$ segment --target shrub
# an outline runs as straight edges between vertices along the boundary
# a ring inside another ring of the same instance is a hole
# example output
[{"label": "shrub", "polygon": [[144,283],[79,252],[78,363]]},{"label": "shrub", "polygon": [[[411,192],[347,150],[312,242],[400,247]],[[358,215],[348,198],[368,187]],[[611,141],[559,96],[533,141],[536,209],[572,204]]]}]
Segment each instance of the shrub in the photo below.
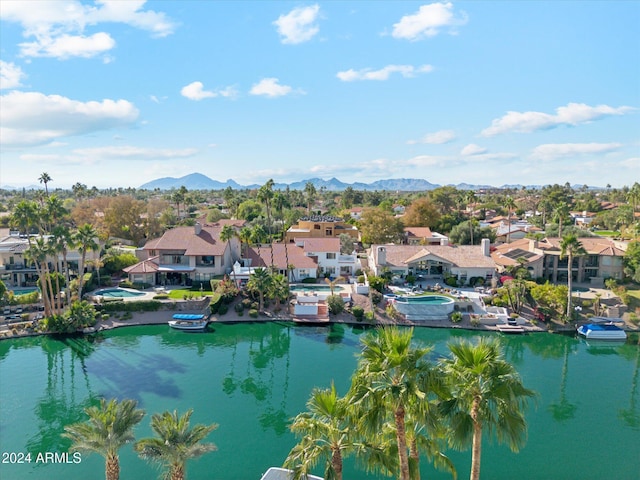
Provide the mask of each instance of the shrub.
[{"label": "shrub", "polygon": [[369,322],[373,322],[375,318],[375,313],[370,311],[365,313],[365,319]]},{"label": "shrub", "polygon": [[358,321],[362,321],[362,320],[364,316],[364,308],[357,305],[352,308],[352,313],[356,319]]},{"label": "shrub", "polygon": [[234,309],[238,314],[242,314],[245,308],[242,302],[240,302],[235,304]]},{"label": "shrub", "polygon": [[399,313],[394,307],[392,304],[387,304],[385,308],[385,312],[388,317],[392,319],[394,319],[398,318]]},{"label": "shrub", "polygon": [[379,304],[383,297],[383,295],[379,292],[376,290],[371,290],[371,294],[372,300],[375,305]]},{"label": "shrub", "polygon": [[222,303],[219,307],[218,309],[218,313],[219,315],[223,315],[227,313],[228,311],[228,306],[226,303]]},{"label": "shrub", "polygon": [[415,283],[416,279],[417,278],[413,275],[407,275],[406,278],[406,282],[411,285],[413,285]]},{"label": "shrub", "polygon": [[463,314],[461,312],[457,311],[456,311],[452,313],[450,317],[451,322],[455,323],[459,323],[462,319],[463,318]]},{"label": "shrub", "polygon": [[330,313],[334,315],[338,315],[344,311],[344,302],[341,296],[337,295],[331,295],[327,298],[327,302],[329,309]]},{"label": "shrub", "polygon": [[362,284],[365,282],[365,278],[364,275],[358,275],[357,278],[357,283]]},{"label": "shrub", "polygon": [[107,302],[96,306],[96,309],[101,312],[105,312],[110,313],[119,311],[128,312],[147,312],[158,311],[164,305],[160,302],[155,300],[149,300],[147,301],[123,302],[124,301],[114,302]]},{"label": "shrub", "polygon": [[222,297],[220,294],[214,293],[215,294],[211,297],[210,306],[211,313],[214,314],[218,313],[219,309],[222,304]]},{"label": "shrub", "polygon": [[168,294],[158,294],[153,297],[154,300],[162,300],[170,298]]},{"label": "shrub", "polygon": [[244,298],[241,303],[245,309],[249,309],[252,308],[252,300],[248,298]]},{"label": "shrub", "polygon": [[253,308],[249,310],[249,316],[253,318],[257,318],[258,316],[258,310]]},{"label": "shrub", "polygon": [[316,283],[317,281],[317,279],[312,277],[309,277],[302,279],[301,283],[310,284]]},{"label": "shrub", "polygon": [[458,281],[456,277],[454,276],[447,276],[444,280],[445,284],[451,287],[457,287],[458,285]]}]

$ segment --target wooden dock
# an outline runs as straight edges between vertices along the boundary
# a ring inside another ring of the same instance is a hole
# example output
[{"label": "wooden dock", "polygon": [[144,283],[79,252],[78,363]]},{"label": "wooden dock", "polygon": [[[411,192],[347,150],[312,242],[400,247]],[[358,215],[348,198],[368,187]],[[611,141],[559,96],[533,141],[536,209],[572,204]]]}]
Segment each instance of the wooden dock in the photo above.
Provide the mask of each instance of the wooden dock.
[{"label": "wooden dock", "polygon": [[499,332],[506,334],[523,334],[527,331],[521,326],[515,325],[501,324],[500,324],[496,326],[496,327]]}]

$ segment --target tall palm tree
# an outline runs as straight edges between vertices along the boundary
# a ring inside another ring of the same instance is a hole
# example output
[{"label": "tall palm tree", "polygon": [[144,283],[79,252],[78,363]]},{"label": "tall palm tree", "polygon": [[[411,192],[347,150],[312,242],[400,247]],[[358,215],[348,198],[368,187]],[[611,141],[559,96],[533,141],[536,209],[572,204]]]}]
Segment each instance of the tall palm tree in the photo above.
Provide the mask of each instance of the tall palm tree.
[{"label": "tall palm tree", "polygon": [[626,196],[627,200],[631,202],[634,213],[637,206],[640,202],[640,183],[634,182],[633,186],[629,190]]},{"label": "tall palm tree", "polygon": [[48,183],[52,181],[52,179],[48,173],[47,172],[43,172],[38,179],[40,183],[43,183],[45,187],[46,196],[48,197]]},{"label": "tall palm tree", "polygon": [[275,299],[276,303],[276,307],[279,308],[281,302],[287,300],[289,296],[290,291],[289,284],[287,277],[281,273],[277,273],[272,275],[272,279],[270,287],[270,292],[271,297]]},{"label": "tall palm tree", "polygon": [[574,257],[584,255],[587,253],[582,244],[575,235],[567,235],[562,240],[560,245],[561,249],[560,258],[567,257],[568,262],[567,269],[568,276],[567,280],[568,284],[568,296],[566,316],[568,320],[572,318],[572,263]]},{"label": "tall palm tree", "polygon": [[476,195],[473,190],[469,190],[464,194],[464,199],[467,205],[467,208],[470,210],[469,215],[469,219],[470,241],[470,245],[474,245],[473,230],[473,220],[474,218],[473,213],[473,209],[471,206],[476,200]]},{"label": "tall palm tree", "polygon": [[511,218],[512,212],[517,206],[513,198],[509,196],[505,198],[504,205],[508,210],[508,227],[507,238],[506,243],[510,243],[511,225]]},{"label": "tall palm tree", "polygon": [[290,426],[291,431],[302,438],[300,442],[290,452],[284,463],[285,467],[294,469],[294,480],[304,479],[321,458],[326,460],[324,477],[328,479],[342,480],[343,462],[343,456],[355,452],[355,442],[348,414],[348,400],[344,397],[338,397],[335,386],[333,382],[330,389],[314,389],[307,403],[307,411],[297,415]]},{"label": "tall palm tree", "polygon": [[273,179],[269,179],[264,185],[260,187],[258,191],[257,196],[258,201],[264,203],[267,219],[267,228],[269,236],[269,241],[271,241],[272,226],[271,213],[271,205],[274,194],[273,189],[274,183]]},{"label": "tall palm tree", "polygon": [[242,248],[244,257],[246,258],[249,244],[251,243],[252,239],[252,231],[250,227],[243,227],[240,231],[238,235],[242,246],[243,243],[244,248]]},{"label": "tall palm tree", "polygon": [[553,215],[553,219],[558,222],[558,237],[562,239],[562,231],[564,220],[568,217],[570,213],[569,207],[566,202],[561,202],[554,208]]},{"label": "tall palm tree", "polygon": [[105,466],[106,480],[118,480],[120,472],[118,450],[123,446],[134,440],[133,429],[142,419],[145,414],[144,410],[137,409],[137,401],[126,399],[119,402],[113,398],[108,402],[101,398],[100,407],[94,406],[84,409],[90,419],[86,422],[73,424],[65,427],[65,432],[63,436],[72,440],[71,449],[75,451],[87,451],[91,453],[97,453],[105,457]]},{"label": "tall palm tree", "polygon": [[431,368],[424,357],[431,351],[431,347],[411,346],[413,329],[402,330],[396,327],[384,327],[362,339],[363,347],[357,369],[354,375],[350,392],[350,401],[360,408],[362,428],[372,435],[376,435],[390,418],[394,429],[401,480],[409,480],[410,476],[406,427],[406,420],[408,415],[418,419],[420,414],[412,409],[426,404],[427,393],[425,389],[424,377],[430,374]]},{"label": "tall palm tree", "polygon": [[73,239],[69,228],[63,225],[56,225],[51,232],[52,235],[49,241],[57,258],[58,254],[62,254],[62,270],[64,271],[66,283],[65,299],[67,303],[70,301],[70,275],[67,257],[69,249],[73,247]]},{"label": "tall palm tree", "polygon": [[449,390],[441,405],[441,411],[450,421],[452,429],[450,440],[455,448],[464,448],[472,444],[472,456],[470,480],[479,480],[480,474],[483,430],[495,435],[500,443],[507,443],[512,451],[517,451],[526,441],[527,426],[523,412],[529,399],[534,396],[534,392],[524,387],[519,376],[514,367],[503,358],[497,341],[481,338],[475,346],[470,341],[448,344],[452,354],[451,358],[443,360],[443,367]]},{"label": "tall palm tree", "polygon": [[186,472],[186,462],[190,459],[199,457],[218,448],[212,443],[201,443],[211,432],[217,428],[217,424],[206,425],[198,424],[190,428],[190,418],[193,412],[192,408],[180,417],[176,411],[152,415],[151,426],[157,437],[141,439],[134,444],[134,449],[140,457],[165,466],[168,470],[166,478],[173,480],[184,480]]},{"label": "tall palm tree", "polygon": [[305,184],[304,193],[306,197],[307,207],[307,215],[311,215],[311,208],[316,197],[317,191],[314,184],[310,181]]},{"label": "tall palm tree", "polygon": [[96,243],[97,232],[91,224],[84,224],[76,231],[73,239],[77,249],[81,253],[81,257],[78,272],[78,299],[82,300],[82,291],[84,279],[84,270],[87,252],[98,250],[100,247],[97,241]]},{"label": "tall palm tree", "polygon": [[51,251],[51,247],[43,237],[38,237],[29,247],[25,252],[26,259],[33,262],[35,266],[36,272],[40,280],[40,286],[44,309],[45,316],[48,317],[52,315],[53,311],[52,301],[53,297],[51,285],[51,278],[49,274],[48,261]]},{"label": "tall palm tree", "polygon": [[231,255],[232,271],[234,283],[235,283],[237,287],[237,280],[235,270],[233,267],[235,261],[233,257],[233,252],[231,249],[231,239],[237,236],[237,232],[232,226],[228,225],[224,225],[220,233],[220,240],[226,243]]},{"label": "tall palm tree", "polygon": [[39,216],[38,207],[36,203],[32,201],[21,200],[15,207],[12,215],[10,219],[10,224],[16,228],[22,233],[27,236],[28,242],[30,245],[31,241],[30,233],[33,226],[38,226]]},{"label": "tall palm tree", "polygon": [[257,291],[259,295],[259,307],[260,311],[263,311],[264,305],[264,296],[268,291],[272,282],[272,278],[268,270],[264,268],[256,268],[253,273],[250,277],[247,283],[247,288]]}]

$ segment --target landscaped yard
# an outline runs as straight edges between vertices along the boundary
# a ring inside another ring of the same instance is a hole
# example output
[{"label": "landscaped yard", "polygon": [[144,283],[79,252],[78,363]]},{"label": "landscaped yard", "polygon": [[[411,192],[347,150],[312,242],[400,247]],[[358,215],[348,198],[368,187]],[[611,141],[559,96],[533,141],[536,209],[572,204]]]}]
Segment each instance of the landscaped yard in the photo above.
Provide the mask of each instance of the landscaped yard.
[{"label": "landscaped yard", "polygon": [[184,299],[186,295],[186,297],[197,298],[201,296],[213,296],[213,291],[203,291],[187,289],[174,289],[169,291],[169,299]]}]

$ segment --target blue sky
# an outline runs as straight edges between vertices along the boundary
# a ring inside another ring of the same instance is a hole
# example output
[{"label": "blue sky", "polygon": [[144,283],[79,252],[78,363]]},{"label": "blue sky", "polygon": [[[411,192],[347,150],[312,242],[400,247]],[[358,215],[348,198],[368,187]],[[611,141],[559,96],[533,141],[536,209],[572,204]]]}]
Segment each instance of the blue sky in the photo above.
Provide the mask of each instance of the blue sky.
[{"label": "blue sky", "polygon": [[79,181],[90,187],[136,187],[155,178],[200,172],[221,182],[231,177],[239,183],[290,182],[316,177],[368,182],[388,178],[422,178],[436,184],[537,184],[566,183],[622,187],[640,179],[640,1],[503,1],[443,2],[375,1],[282,2],[268,1],[1,1],[0,6],[0,187],[34,185],[43,171],[53,177],[52,187],[68,187]]}]

